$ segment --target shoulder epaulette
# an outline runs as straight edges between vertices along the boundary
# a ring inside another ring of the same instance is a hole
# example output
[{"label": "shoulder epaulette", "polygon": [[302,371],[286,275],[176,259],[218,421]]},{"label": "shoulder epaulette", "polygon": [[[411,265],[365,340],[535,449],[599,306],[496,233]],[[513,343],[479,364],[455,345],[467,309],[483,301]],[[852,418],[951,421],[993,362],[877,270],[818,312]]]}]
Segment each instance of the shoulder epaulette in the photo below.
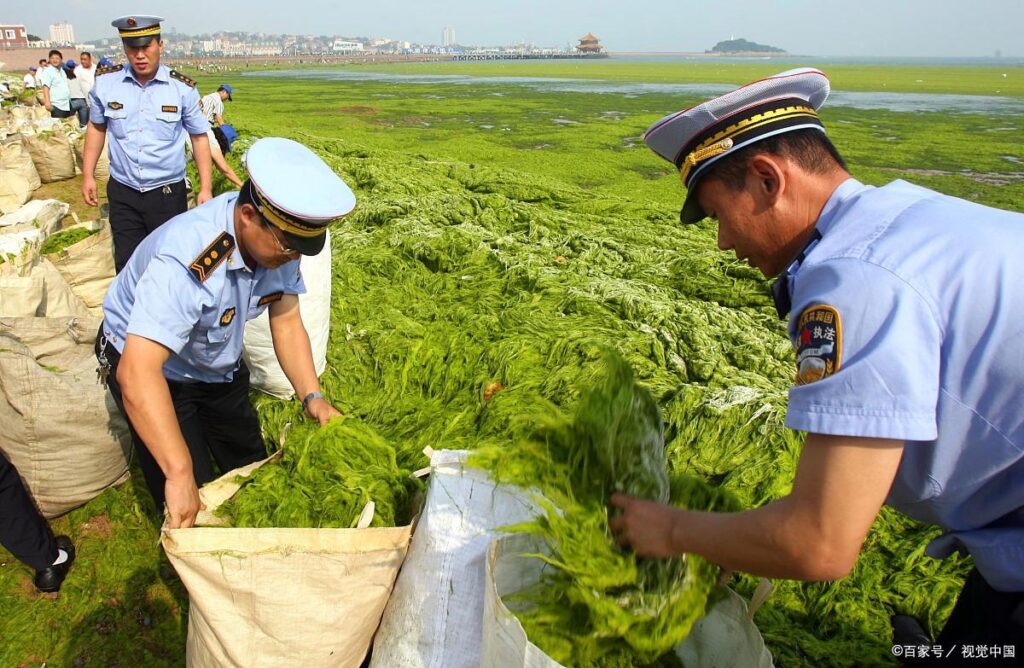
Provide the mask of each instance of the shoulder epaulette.
[{"label": "shoulder epaulette", "polygon": [[175,70],[171,70],[169,74],[171,78],[177,79],[178,80],[193,88],[197,87],[196,86],[196,81],[189,77]]},{"label": "shoulder epaulette", "polygon": [[98,67],[94,76],[98,76],[114,72],[120,71],[124,68],[122,64],[113,65]]},{"label": "shoulder epaulette", "polygon": [[223,232],[195,258],[188,268],[199,282],[203,283],[216,268],[231,254],[235,246],[234,238],[228,232]]}]

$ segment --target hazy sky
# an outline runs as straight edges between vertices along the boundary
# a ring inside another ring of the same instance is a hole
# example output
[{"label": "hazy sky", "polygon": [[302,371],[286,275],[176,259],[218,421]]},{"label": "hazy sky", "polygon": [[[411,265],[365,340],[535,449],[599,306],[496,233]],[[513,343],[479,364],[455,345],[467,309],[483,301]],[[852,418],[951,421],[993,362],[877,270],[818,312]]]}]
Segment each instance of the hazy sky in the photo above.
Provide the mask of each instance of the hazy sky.
[{"label": "hazy sky", "polygon": [[541,46],[562,46],[591,31],[612,51],[701,51],[733,36],[781,47],[795,54],[830,56],[993,56],[998,50],[1005,56],[1024,56],[1024,0],[856,0],[852,2],[797,0],[661,0],[366,0],[290,0],[274,3],[257,0],[148,0],[141,2],[82,0],[7,0],[0,11],[0,22],[24,23],[31,32],[47,38],[49,23],[71,21],[79,40],[114,34],[109,20],[128,13],[154,14],[166,17],[165,27],[192,34],[232,29],[259,32],[381,37],[439,44],[444,26],[453,27],[458,44],[489,45],[529,42]]}]

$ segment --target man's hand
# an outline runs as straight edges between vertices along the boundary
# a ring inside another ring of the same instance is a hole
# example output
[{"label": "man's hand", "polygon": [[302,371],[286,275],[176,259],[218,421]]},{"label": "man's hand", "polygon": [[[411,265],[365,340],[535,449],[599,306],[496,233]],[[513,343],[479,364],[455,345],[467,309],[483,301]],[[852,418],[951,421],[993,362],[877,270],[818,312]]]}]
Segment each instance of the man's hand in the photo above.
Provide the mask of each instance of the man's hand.
[{"label": "man's hand", "polygon": [[667,505],[616,493],[611,496],[611,505],[623,511],[621,516],[609,518],[609,525],[619,545],[630,548],[640,557],[667,558],[681,554],[680,550],[674,547],[673,534],[677,510]]},{"label": "man's hand", "polygon": [[198,194],[196,199],[197,205],[201,205],[213,197],[211,189],[206,188],[200,190]]},{"label": "man's hand", "polygon": [[97,185],[94,177],[87,175],[83,175],[82,195],[85,203],[90,206],[98,206]]},{"label": "man's hand", "polygon": [[198,490],[193,475],[190,473],[179,479],[167,479],[165,485],[165,492],[168,524],[169,528],[189,528],[193,526],[198,512],[203,507],[200,501]]},{"label": "man's hand", "polygon": [[332,419],[336,417],[340,417],[342,414],[325,400],[321,398],[317,398],[309,402],[306,411],[310,417],[318,420],[321,426],[326,425]]}]

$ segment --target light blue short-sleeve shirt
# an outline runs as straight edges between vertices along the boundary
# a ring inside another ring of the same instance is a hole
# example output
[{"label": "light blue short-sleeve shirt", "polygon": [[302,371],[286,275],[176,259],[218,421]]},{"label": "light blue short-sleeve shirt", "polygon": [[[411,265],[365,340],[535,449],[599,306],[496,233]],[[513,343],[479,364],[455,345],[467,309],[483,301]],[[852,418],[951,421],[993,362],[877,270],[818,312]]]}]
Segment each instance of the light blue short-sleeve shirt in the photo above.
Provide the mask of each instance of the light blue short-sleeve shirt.
[{"label": "light blue short-sleeve shirt", "polygon": [[89,94],[90,121],[107,128],[111,178],[142,192],[184,180],[186,160],[182,146],[188,135],[206,134],[209,126],[199,107],[199,95],[194,87],[171,76],[171,69],[161,64],[154,78],[144,84],[139,83],[130,67],[126,65],[120,70],[98,75]]},{"label": "light blue short-sleeve shirt", "polygon": [[71,98],[69,81],[62,67],[57,67],[49,66],[43,72],[41,79],[42,85],[49,87],[50,101],[52,106],[63,111],[69,111]]},{"label": "light blue short-sleeve shirt", "polygon": [[[241,357],[245,322],[258,316],[272,303],[287,294],[303,294],[305,290],[297,259],[274,269],[262,267],[250,271],[234,241],[234,206],[239,193],[227,193],[172,219],[149,235],[138,247],[125,267],[112,281],[104,301],[104,333],[109,343],[121,353],[127,335],[137,335],[159,343],[173,353],[163,367],[164,375],[170,381],[219,383],[231,380]],[[222,246],[230,253],[200,280],[192,265]]]},{"label": "light blue short-sleeve shirt", "polygon": [[948,530],[928,547],[930,555],[944,556],[955,550],[967,550],[990,585],[1000,590],[1024,592],[1024,215],[985,207],[898,181],[878,189],[850,179],[835,190],[816,224],[822,236],[790,270],[789,286],[792,302],[789,330],[798,354],[797,384],[790,390],[787,424],[791,428],[826,434],[905,440],[904,454],[886,503],[910,516]]}]

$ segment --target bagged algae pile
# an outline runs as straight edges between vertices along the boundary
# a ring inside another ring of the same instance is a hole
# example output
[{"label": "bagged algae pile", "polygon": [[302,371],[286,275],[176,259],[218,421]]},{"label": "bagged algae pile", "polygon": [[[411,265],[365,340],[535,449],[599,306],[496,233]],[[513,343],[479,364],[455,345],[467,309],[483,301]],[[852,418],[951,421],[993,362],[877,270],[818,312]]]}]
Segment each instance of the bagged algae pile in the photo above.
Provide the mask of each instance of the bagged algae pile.
[{"label": "bagged algae pile", "polygon": [[49,236],[41,246],[38,252],[42,255],[56,253],[67,248],[96,233],[97,230],[88,230],[84,228],[73,228],[75,229],[65,230]]},{"label": "bagged algae pile", "polygon": [[263,465],[250,476],[234,496],[217,509],[216,514],[229,520],[232,527],[354,528],[367,501],[374,501],[375,513],[371,526],[390,527],[407,524],[415,512],[413,505],[415,494],[421,487],[419,480],[411,476],[412,471],[398,462],[394,448],[372,428],[355,418],[341,417],[322,427],[310,422],[299,424],[289,431],[281,459]]},{"label": "bagged algae pile", "polygon": [[512,448],[490,447],[473,454],[470,463],[488,469],[497,480],[536,490],[545,513],[535,521],[508,528],[540,537],[547,549],[544,554],[530,555],[551,565],[540,584],[505,600],[523,624],[530,640],[558,662],[570,666],[635,666],[670,663],[674,655],[664,656],[686,638],[694,622],[702,617],[716,588],[718,568],[694,554],[663,560],[641,560],[617,547],[608,526],[608,500],[613,491],[696,509],[734,509],[737,504],[726,493],[712,488],[695,477],[667,475],[662,418],[652,394],[635,383],[631,367],[618,354],[607,354],[605,379],[583,395],[572,419],[554,409],[531,438]]}]

